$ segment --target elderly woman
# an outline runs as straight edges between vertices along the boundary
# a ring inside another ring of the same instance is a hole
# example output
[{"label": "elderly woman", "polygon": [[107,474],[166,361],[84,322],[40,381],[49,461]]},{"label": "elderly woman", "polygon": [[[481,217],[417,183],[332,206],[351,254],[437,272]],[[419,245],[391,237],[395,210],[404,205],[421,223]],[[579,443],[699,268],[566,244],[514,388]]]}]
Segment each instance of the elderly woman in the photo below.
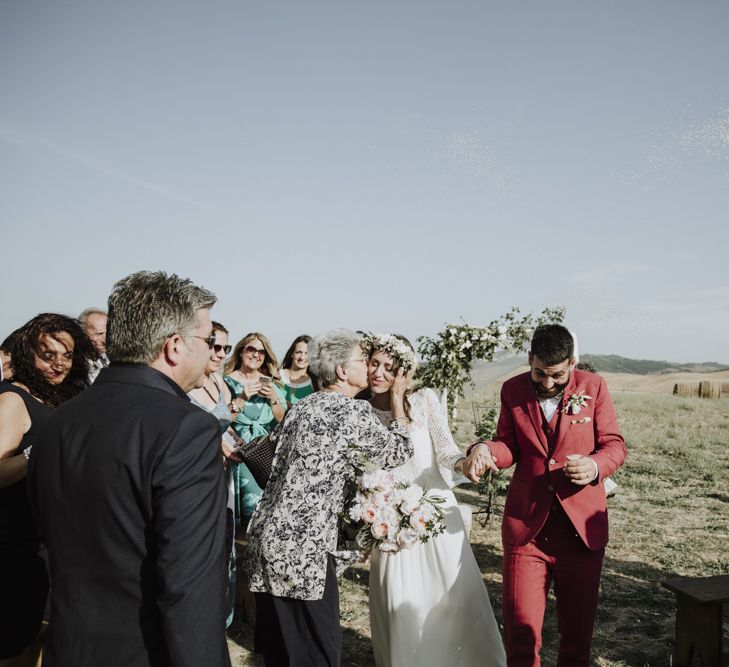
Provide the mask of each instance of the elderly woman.
[{"label": "elderly woman", "polygon": [[345,483],[354,477],[356,464],[364,457],[381,467],[395,467],[412,455],[403,403],[406,379],[402,370],[395,379],[390,392],[392,420],[388,428],[375,417],[368,402],[354,400],[354,396],[367,386],[367,358],[358,335],[346,330],[338,330],[314,339],[309,348],[311,369],[320,381],[322,389],[297,402],[283,425],[271,476],[248,530],[249,542],[246,561],[250,577],[250,588],[257,595],[256,650],[263,653],[267,665],[339,665],[341,638],[339,622],[339,599],[334,557],[337,538],[337,515],[343,510]]}]

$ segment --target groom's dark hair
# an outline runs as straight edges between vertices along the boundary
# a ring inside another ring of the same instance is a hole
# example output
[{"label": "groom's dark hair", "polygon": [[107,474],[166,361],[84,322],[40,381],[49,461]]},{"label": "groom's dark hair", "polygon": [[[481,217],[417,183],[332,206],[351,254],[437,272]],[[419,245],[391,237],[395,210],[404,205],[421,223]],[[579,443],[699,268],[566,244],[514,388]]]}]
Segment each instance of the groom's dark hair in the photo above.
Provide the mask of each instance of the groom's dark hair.
[{"label": "groom's dark hair", "polygon": [[541,362],[548,366],[554,366],[572,358],[574,355],[574,340],[568,329],[561,325],[557,324],[547,324],[539,326],[535,329],[531,343],[530,353],[538,357]]}]

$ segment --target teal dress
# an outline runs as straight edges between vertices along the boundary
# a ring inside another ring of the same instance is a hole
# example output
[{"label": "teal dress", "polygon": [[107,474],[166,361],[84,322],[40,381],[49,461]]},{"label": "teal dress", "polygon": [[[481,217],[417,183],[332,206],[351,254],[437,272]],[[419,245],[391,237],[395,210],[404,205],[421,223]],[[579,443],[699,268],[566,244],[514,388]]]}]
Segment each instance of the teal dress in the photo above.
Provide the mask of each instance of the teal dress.
[{"label": "teal dress", "polygon": [[[246,442],[250,442],[254,438],[267,434],[274,428],[277,423],[268,400],[258,394],[245,401],[243,409],[237,415],[231,426],[235,433]],[[236,501],[235,516],[237,526],[249,520],[259,501],[263,492],[256,482],[247,466],[242,463],[234,466],[234,481]],[[233,398],[240,397],[243,391],[243,384],[230,376],[225,376],[224,380],[230,389]],[[286,409],[286,397],[283,389],[274,383],[274,389],[280,404]]]},{"label": "teal dress", "polygon": [[306,396],[314,392],[314,388],[311,379],[307,378],[306,382],[300,383],[291,383],[287,370],[282,370],[282,380],[284,383],[284,387],[287,405],[288,406],[292,406],[297,402]]}]

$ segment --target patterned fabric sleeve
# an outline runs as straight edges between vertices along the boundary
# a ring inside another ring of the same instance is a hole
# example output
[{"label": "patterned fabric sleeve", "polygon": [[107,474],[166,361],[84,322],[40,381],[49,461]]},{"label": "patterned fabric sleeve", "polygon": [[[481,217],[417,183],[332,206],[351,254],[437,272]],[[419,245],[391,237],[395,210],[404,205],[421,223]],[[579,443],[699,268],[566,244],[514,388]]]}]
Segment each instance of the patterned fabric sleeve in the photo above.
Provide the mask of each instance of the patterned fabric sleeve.
[{"label": "patterned fabric sleeve", "polygon": [[389,427],[385,427],[372,411],[371,406],[365,401],[358,400],[354,402],[354,409],[359,427],[357,433],[358,441],[345,455],[350,464],[357,466],[360,462],[360,456],[364,457],[378,467],[390,468],[398,466],[408,460],[413,455],[413,449],[406,426],[398,421],[393,421]]},{"label": "patterned fabric sleeve", "polygon": [[437,397],[432,389],[427,388],[423,390],[426,416],[428,428],[436,455],[439,462],[449,469],[453,469],[456,463],[466,456],[455,443]]}]

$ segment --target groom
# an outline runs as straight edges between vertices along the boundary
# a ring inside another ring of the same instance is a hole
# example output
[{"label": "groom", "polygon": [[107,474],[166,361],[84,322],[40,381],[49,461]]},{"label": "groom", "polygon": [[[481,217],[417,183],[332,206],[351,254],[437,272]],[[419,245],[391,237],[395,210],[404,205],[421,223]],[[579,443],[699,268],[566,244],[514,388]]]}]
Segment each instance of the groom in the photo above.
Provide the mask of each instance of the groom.
[{"label": "groom", "polygon": [[613,473],[625,460],[626,450],[606,383],[600,376],[575,369],[574,346],[570,331],[559,325],[542,325],[535,330],[529,354],[530,372],[512,378],[503,384],[497,434],[494,440],[471,446],[467,464],[469,475],[516,466],[506,499],[502,529],[503,549],[503,619],[508,667],[538,666],[543,618],[548,590],[554,580],[560,638],[558,667],[588,665],[603,558],[608,536],[606,497],[601,480]]}]

